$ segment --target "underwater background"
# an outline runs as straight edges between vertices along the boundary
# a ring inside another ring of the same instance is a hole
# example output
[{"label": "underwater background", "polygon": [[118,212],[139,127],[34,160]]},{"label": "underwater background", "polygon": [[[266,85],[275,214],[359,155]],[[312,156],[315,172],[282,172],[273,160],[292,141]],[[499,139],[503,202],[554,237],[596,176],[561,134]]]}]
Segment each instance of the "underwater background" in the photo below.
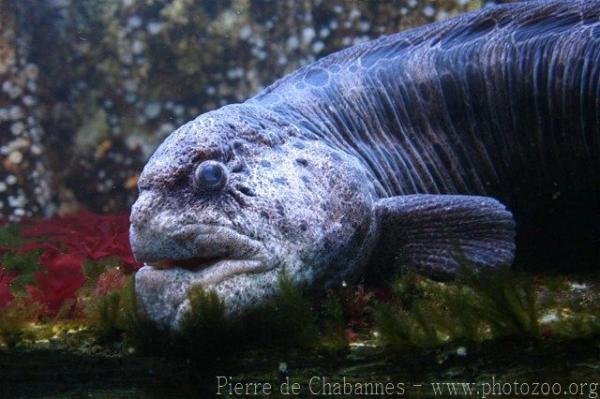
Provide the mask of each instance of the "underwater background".
[{"label": "underwater background", "polygon": [[[220,376],[231,376],[232,381],[271,383],[275,388],[288,381],[297,381],[303,389],[296,397],[310,397],[309,381],[314,376],[335,381],[394,383],[393,396],[399,396],[398,382],[405,397],[453,397],[444,384],[436,395],[432,382],[483,383],[499,381],[577,385],[578,397],[594,397],[600,377],[600,280],[596,274],[526,274],[505,270],[475,277],[466,267],[455,282],[439,283],[404,269],[394,279],[338,287],[322,298],[307,297],[282,276],[280,296],[242,320],[228,320],[217,297],[202,291],[192,293],[192,309],[203,310],[189,316],[181,333],[163,333],[137,316],[131,276],[139,266],[128,245],[128,211],[137,194],[137,178],[149,155],[172,130],[202,113],[233,102],[241,102],[285,74],[337,50],[370,39],[450,17],[500,1],[454,0],[341,1],[93,0],[0,0],[0,351],[0,398],[93,398],[210,397],[216,394]],[[262,397],[225,390],[225,397]]]},{"label": "underwater background", "polygon": [[481,6],[483,2],[466,0],[357,2],[349,1],[225,1],[176,0],[172,1],[104,0],[3,0],[0,4],[0,80],[0,163],[0,213],[6,220],[17,220],[25,216],[67,213],[82,206],[94,212],[126,212],[136,196],[136,179],[148,157],[163,139],[178,126],[202,113],[230,103],[243,101],[285,74],[339,49],[387,34],[446,18]]}]

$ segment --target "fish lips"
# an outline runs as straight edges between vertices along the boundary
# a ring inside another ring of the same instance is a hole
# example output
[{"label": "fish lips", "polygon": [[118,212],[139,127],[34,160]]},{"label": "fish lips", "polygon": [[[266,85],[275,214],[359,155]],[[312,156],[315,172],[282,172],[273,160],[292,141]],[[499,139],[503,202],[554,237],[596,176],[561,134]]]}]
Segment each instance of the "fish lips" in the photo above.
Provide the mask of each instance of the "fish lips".
[{"label": "fish lips", "polygon": [[181,228],[172,236],[178,241],[188,241],[191,256],[172,259],[168,257],[152,259],[141,259],[145,264],[135,275],[135,290],[143,313],[152,320],[165,327],[175,327],[187,309],[189,289],[198,285],[209,289],[228,279],[239,275],[265,272],[274,268],[277,263],[270,260],[264,245],[260,242],[226,227],[220,226],[192,225]]}]

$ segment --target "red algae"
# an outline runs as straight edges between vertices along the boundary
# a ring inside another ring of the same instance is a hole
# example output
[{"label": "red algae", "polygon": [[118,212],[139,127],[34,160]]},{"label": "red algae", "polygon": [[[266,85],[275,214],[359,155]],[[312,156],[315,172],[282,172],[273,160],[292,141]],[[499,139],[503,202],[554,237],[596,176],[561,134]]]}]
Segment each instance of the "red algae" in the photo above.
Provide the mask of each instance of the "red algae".
[{"label": "red algae", "polygon": [[[9,305],[15,297],[20,296],[33,305],[41,305],[43,310],[40,315],[53,317],[60,313],[63,307],[70,304],[75,308],[80,307],[82,296],[92,295],[101,297],[123,286],[128,277],[141,266],[135,261],[130,248],[128,236],[129,218],[127,214],[99,215],[86,211],[64,216],[56,216],[48,219],[23,221],[18,227],[16,241],[19,245],[0,245],[0,310]],[[17,292],[18,288],[14,281],[18,278],[25,279],[25,283],[22,292]],[[2,263],[7,257],[11,258],[10,267]],[[96,273],[88,272],[87,268],[91,263]],[[72,316],[80,313],[67,311],[66,315]],[[92,289],[83,289],[84,286]]]}]

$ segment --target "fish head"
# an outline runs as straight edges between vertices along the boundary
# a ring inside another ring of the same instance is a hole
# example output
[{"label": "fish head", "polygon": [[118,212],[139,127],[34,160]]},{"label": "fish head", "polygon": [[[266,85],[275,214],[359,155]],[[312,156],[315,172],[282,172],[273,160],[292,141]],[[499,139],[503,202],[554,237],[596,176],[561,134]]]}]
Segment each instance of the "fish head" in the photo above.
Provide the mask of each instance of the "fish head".
[{"label": "fish head", "polygon": [[201,116],[177,129],[162,143],[147,163],[139,179],[139,196],[131,211],[130,241],[136,259],[146,265],[136,273],[136,291],[143,313],[164,327],[177,327],[183,315],[189,308],[188,291],[199,285],[218,294],[229,313],[239,313],[272,297],[277,291],[279,279],[283,272],[295,283],[304,286],[331,284],[354,272],[363,265],[374,245],[376,229],[372,210],[375,197],[360,164],[350,155],[314,138],[307,138],[298,127],[283,123],[273,114],[242,105],[228,106]]}]

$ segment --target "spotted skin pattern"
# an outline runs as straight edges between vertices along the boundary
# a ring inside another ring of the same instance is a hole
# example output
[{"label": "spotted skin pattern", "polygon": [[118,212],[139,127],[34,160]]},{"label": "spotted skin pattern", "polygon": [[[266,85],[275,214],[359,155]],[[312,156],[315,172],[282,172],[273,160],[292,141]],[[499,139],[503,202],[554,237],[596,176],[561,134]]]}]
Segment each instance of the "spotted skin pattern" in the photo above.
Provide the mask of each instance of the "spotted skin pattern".
[{"label": "spotted skin pattern", "polygon": [[[132,210],[130,236],[135,258],[148,264],[136,274],[136,292],[145,314],[161,325],[175,329],[189,306],[187,291],[197,285],[216,291],[232,315],[270,298],[277,290],[277,281],[283,270],[299,285],[317,290],[356,276],[376,262],[401,260],[432,276],[451,277],[464,259],[481,269],[512,263],[514,255],[515,221],[508,210],[530,205],[529,199],[555,189],[599,191],[600,175],[600,1],[552,1],[527,1],[491,7],[436,24],[366,42],[331,55],[291,73],[243,104],[233,104],[200,116],[172,133],[149,160],[139,180],[140,195]],[[195,178],[207,162],[223,169],[219,190],[198,190]]]}]

